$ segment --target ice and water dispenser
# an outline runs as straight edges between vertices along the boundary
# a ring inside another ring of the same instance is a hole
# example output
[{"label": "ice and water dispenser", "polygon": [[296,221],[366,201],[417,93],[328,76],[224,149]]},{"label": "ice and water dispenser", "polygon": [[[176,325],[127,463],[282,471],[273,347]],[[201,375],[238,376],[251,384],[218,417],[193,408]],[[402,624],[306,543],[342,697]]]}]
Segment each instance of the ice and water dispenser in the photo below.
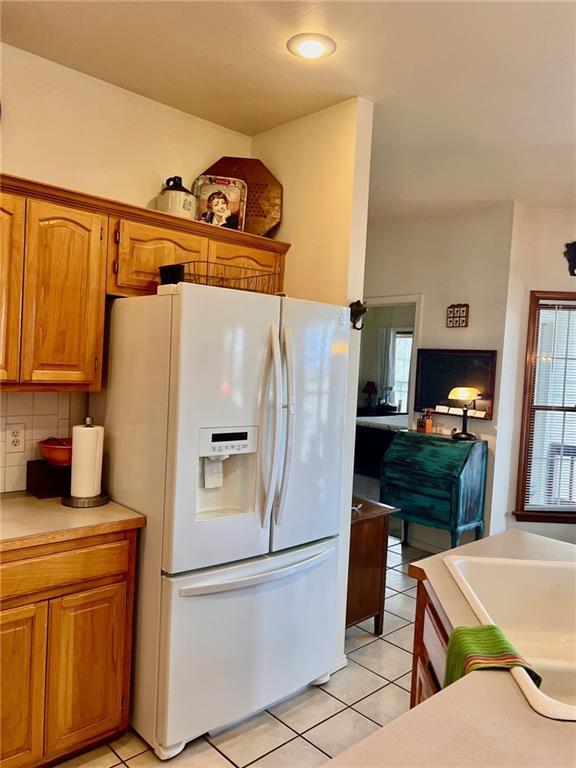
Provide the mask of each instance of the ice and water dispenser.
[{"label": "ice and water dispenser", "polygon": [[199,438],[199,479],[197,513],[198,521],[253,513],[255,511],[256,493],[258,426],[247,426],[230,428],[201,428]]}]

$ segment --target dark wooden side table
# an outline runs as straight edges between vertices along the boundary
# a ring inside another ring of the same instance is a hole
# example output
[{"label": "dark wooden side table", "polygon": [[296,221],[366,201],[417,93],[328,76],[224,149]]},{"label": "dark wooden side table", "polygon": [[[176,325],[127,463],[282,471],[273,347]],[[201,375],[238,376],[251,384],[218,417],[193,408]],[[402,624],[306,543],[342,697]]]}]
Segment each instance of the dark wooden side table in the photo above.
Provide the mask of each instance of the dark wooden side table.
[{"label": "dark wooden side table", "polygon": [[352,511],[346,622],[347,627],[356,624],[374,616],[374,631],[377,636],[383,632],[389,518],[398,508],[360,497],[354,496],[352,500]]}]

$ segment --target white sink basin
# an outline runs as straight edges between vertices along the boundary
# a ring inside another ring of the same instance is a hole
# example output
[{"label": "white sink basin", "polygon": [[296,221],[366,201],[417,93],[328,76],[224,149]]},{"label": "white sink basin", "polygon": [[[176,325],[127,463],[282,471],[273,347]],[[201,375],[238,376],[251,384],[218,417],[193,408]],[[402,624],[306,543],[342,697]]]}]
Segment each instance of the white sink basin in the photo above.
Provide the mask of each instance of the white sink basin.
[{"label": "white sink basin", "polygon": [[511,673],[532,707],[539,713],[553,719],[576,721],[576,563],[456,556],[452,555],[443,558],[446,565],[481,624],[493,624],[499,626],[518,651],[542,675],[542,684],[539,690],[523,668],[512,668]]}]

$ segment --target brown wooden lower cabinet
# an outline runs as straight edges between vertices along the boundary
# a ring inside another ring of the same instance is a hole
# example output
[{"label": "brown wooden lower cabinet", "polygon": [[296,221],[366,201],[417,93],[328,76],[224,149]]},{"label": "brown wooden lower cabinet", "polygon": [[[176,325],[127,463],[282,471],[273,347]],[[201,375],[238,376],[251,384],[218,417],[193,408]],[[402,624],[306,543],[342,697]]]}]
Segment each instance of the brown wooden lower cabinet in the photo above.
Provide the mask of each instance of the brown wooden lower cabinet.
[{"label": "brown wooden lower cabinet", "polygon": [[16,768],[34,763],[43,756],[45,675],[47,636],[47,601],[0,612],[0,638],[1,678],[0,698],[1,714],[1,749],[2,765],[6,768]]},{"label": "brown wooden lower cabinet", "polygon": [[411,707],[415,706],[441,690],[444,677],[448,641],[452,628],[436,596],[427,580],[418,581],[412,676],[411,683]]},{"label": "brown wooden lower cabinet", "polygon": [[389,518],[396,509],[381,503],[355,496],[353,501],[351,524],[346,623],[347,627],[365,620],[374,616],[374,633],[379,635],[383,632],[386,568]]},{"label": "brown wooden lower cabinet", "polygon": [[[122,731],[128,726],[128,716],[136,531],[130,530],[65,542],[30,547],[5,553],[0,564],[0,611],[1,645],[0,693],[1,697],[0,764],[3,768],[27,768],[62,757]],[[26,567],[25,592],[16,590],[10,575],[21,565]],[[85,558],[80,574],[62,564],[78,562],[78,556]],[[117,557],[118,544],[126,557]]]},{"label": "brown wooden lower cabinet", "polygon": [[50,601],[48,673],[45,742],[46,753],[50,755],[61,754],[77,744],[105,732],[115,730],[122,724],[122,670],[127,584],[123,582]]}]

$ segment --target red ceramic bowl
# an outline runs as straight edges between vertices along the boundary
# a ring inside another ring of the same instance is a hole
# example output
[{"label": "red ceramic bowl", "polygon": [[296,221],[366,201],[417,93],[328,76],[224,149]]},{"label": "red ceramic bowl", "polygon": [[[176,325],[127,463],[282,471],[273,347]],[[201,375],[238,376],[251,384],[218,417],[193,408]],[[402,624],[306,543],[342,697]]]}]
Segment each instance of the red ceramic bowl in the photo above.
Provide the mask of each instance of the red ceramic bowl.
[{"label": "red ceramic bowl", "polygon": [[50,464],[60,466],[70,466],[72,453],[72,438],[55,438],[51,437],[38,442],[39,448],[43,456]]}]

